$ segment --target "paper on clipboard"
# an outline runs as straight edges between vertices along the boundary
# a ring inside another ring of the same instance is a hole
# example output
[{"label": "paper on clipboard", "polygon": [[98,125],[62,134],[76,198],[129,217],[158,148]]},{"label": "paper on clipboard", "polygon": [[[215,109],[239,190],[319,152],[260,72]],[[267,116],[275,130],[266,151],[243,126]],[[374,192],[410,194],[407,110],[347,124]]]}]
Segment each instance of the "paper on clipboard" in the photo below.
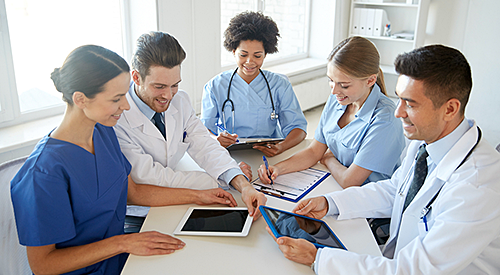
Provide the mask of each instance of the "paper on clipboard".
[{"label": "paper on clipboard", "polygon": [[274,180],[274,189],[268,184],[263,184],[258,177],[252,184],[256,190],[276,197],[294,202],[297,202],[313,189],[321,182],[331,174],[331,173],[312,168],[309,168],[301,171],[280,175]]}]

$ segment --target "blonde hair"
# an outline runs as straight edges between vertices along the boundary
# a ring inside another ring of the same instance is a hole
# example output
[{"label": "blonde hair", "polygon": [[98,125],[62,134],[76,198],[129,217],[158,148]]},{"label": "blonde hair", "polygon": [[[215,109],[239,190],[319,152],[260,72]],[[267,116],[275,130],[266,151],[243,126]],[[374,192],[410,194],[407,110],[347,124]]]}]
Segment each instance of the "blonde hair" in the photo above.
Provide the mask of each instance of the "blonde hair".
[{"label": "blonde hair", "polygon": [[377,84],[384,95],[387,95],[383,73],[379,66],[380,62],[380,56],[375,46],[372,42],[365,38],[357,36],[346,38],[333,49],[328,58],[328,61],[331,62],[338,69],[349,76],[356,79],[364,79],[369,77],[372,75],[377,75]]}]

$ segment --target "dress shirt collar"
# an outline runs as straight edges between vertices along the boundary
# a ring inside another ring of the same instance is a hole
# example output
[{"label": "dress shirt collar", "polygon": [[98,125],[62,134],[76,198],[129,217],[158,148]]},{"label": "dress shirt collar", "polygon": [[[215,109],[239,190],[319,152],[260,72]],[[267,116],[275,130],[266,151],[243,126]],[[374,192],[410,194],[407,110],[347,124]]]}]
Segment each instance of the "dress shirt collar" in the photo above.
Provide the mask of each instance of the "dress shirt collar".
[{"label": "dress shirt collar", "polygon": [[151,120],[156,112],[153,110],[145,103],[139,98],[135,91],[135,83],[132,81],[130,85],[129,92],[132,99],[142,113],[150,120]]},{"label": "dress shirt collar", "polygon": [[468,121],[465,117],[462,122],[449,134],[442,138],[432,143],[427,145],[426,149],[432,161],[437,165],[461,137],[470,129],[471,125],[469,125]]}]

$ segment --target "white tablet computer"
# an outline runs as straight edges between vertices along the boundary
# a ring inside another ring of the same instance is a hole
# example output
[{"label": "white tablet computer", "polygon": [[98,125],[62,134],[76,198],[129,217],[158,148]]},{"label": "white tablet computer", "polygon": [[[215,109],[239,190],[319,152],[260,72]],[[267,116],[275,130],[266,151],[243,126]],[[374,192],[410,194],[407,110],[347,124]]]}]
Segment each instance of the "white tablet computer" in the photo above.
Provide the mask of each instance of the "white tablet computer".
[{"label": "white tablet computer", "polygon": [[248,235],[253,219],[249,214],[247,208],[241,207],[190,207],[185,214],[174,232],[174,235],[187,235],[210,236],[223,236],[244,237]]}]

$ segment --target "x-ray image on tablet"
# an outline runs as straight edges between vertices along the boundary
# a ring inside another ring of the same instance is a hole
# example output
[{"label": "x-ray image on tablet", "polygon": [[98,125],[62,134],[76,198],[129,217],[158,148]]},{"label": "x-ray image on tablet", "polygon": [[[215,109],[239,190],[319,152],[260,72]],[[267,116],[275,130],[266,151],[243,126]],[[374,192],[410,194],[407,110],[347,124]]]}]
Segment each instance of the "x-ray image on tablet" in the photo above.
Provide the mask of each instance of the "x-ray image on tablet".
[{"label": "x-ray image on tablet", "polygon": [[249,216],[248,209],[240,207],[190,207],[175,230],[173,235],[188,235],[211,236],[230,236],[243,237],[248,235],[253,219],[253,218]]},{"label": "x-ray image on tablet", "polygon": [[260,206],[259,208],[266,222],[276,238],[287,236],[293,238],[301,238],[309,241],[319,248],[322,247],[330,247],[346,249],[337,237],[324,221],[272,208],[265,206]]}]

